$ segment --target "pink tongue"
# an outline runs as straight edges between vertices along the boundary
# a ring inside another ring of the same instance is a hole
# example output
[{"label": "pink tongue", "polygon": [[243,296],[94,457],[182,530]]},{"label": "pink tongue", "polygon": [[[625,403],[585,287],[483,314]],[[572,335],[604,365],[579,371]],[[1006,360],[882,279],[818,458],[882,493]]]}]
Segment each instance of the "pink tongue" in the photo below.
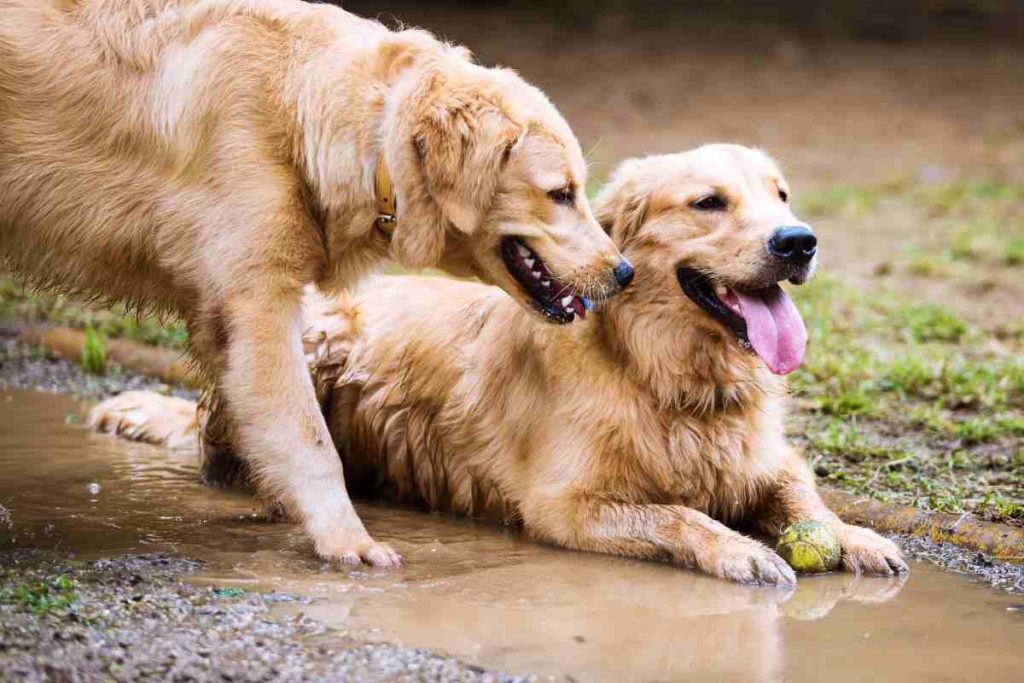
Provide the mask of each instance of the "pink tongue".
[{"label": "pink tongue", "polygon": [[807,339],[807,332],[803,321],[793,302],[777,284],[764,289],[748,291],[734,290],[739,302],[741,313],[746,322],[748,339],[756,352],[764,361],[772,372],[779,375],[786,375],[800,366],[804,355]]}]

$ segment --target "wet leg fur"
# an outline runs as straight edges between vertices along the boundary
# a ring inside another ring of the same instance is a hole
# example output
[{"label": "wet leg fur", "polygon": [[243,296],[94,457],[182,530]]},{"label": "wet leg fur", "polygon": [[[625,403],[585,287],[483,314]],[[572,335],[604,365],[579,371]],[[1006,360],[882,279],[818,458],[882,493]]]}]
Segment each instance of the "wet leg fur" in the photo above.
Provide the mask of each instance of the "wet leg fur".
[{"label": "wet leg fur", "polygon": [[524,524],[534,537],[570,548],[648,559],[663,559],[682,566],[741,583],[775,585],[796,583],[795,573],[780,556],[760,542],[740,534],[703,513],[680,505],[635,505],[578,499],[558,504],[524,507]]}]

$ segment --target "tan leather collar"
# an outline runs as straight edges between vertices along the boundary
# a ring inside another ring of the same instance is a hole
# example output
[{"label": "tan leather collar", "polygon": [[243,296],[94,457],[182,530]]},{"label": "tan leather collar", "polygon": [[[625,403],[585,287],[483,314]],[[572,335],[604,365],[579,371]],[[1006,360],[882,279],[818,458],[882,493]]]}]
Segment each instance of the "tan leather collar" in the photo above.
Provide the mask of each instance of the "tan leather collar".
[{"label": "tan leather collar", "polygon": [[394,186],[382,152],[378,158],[375,176],[375,193],[377,216],[375,223],[376,228],[386,236],[390,236],[395,226],[397,218],[397,202],[394,190]]}]

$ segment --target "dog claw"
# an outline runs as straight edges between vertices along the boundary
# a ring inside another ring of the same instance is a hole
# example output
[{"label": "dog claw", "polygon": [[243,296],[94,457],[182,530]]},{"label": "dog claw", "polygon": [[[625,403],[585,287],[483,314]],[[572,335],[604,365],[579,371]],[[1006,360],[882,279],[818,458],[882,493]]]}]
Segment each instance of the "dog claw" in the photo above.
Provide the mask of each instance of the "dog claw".
[{"label": "dog claw", "polygon": [[374,544],[365,554],[365,558],[369,564],[375,567],[398,567],[401,563],[401,556],[387,545],[383,544]]},{"label": "dog claw", "polygon": [[759,543],[743,541],[741,548],[734,549],[718,564],[707,569],[708,573],[743,584],[770,586],[794,586],[798,582],[793,570],[778,554]]},{"label": "dog claw", "polygon": [[887,561],[891,569],[897,574],[905,574],[909,573],[909,568],[905,561],[901,559],[887,558]]},{"label": "dog claw", "polygon": [[401,556],[387,544],[375,542],[368,536],[363,534],[354,541],[343,543],[337,543],[330,547],[318,546],[317,552],[322,558],[345,565],[352,566],[364,563],[379,568],[398,567],[401,563]]},{"label": "dog claw", "polygon": [[756,578],[755,582],[760,585],[780,586],[793,585],[797,583],[795,572],[780,556],[764,558],[751,558],[751,566]]},{"label": "dog claw", "polygon": [[893,543],[870,530],[846,524],[839,533],[843,552],[842,561],[845,569],[853,573],[886,576],[903,575],[909,573],[909,567],[902,558],[900,551]]}]

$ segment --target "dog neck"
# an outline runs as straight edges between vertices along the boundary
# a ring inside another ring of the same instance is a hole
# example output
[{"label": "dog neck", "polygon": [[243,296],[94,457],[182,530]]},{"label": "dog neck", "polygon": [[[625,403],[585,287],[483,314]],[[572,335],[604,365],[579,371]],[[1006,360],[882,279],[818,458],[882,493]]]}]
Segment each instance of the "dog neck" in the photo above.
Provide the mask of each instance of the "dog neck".
[{"label": "dog neck", "polygon": [[[377,41],[360,59],[353,59],[330,43],[304,56],[306,61],[294,67],[296,75],[287,94],[296,118],[293,155],[309,188],[310,212],[321,225],[327,265],[319,281],[328,289],[350,284],[362,271],[403,245],[397,229],[399,214],[428,233],[430,225],[442,219],[428,192],[408,192],[410,177],[416,174],[414,143],[416,112],[422,111],[426,95],[418,86],[432,70],[452,60],[462,59],[461,53],[419,30],[393,32],[381,30],[376,36]],[[394,216],[393,221],[380,221],[381,216]]]},{"label": "dog neck", "polygon": [[646,312],[645,303],[638,301],[628,290],[597,314],[595,323],[601,327],[600,342],[626,370],[630,378],[643,392],[648,393],[661,410],[676,410],[699,416],[743,412],[762,407],[766,401],[784,394],[785,386],[752,355],[740,347],[729,331],[718,329],[715,323],[702,319],[705,315],[683,303],[679,310]]}]

